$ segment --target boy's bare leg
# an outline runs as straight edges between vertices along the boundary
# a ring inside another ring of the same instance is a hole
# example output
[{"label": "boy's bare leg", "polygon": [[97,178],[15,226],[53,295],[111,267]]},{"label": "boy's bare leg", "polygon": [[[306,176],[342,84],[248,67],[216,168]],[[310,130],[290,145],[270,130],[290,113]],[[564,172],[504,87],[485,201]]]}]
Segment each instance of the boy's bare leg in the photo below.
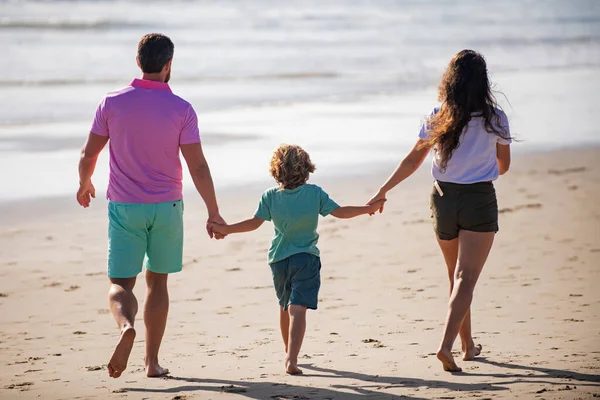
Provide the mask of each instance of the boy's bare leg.
[{"label": "boy's bare leg", "polygon": [[166,326],[169,306],[169,299],[167,285],[168,274],[158,274],[147,270],[145,275],[147,287],[146,300],[144,306],[144,321],[146,329],[146,350],[145,363],[146,373],[148,377],[156,377],[163,376],[169,373],[167,369],[160,367],[158,360],[158,355],[161,343]]},{"label": "boy's bare leg", "polygon": [[121,376],[122,372],[126,369],[129,356],[130,356],[136,334],[134,327],[134,323],[138,308],[137,300],[133,294],[136,278],[116,278],[110,279],[111,285],[109,292],[109,303],[112,314],[117,323],[121,333],[119,341],[107,365],[108,372],[110,377],[117,378]]},{"label": "boy's bare leg", "polygon": [[453,344],[460,330],[471,303],[475,286],[492,246],[495,233],[491,232],[474,232],[461,230],[459,234],[459,253],[454,282],[455,282],[449,304],[449,308],[445,326],[443,338],[436,356],[442,362],[444,371],[462,371],[455,363],[451,352]]},{"label": "boy's bare leg", "polygon": [[[459,333],[461,340],[463,355],[463,360],[468,361],[472,360],[481,353],[482,345],[475,345],[471,333],[471,318],[470,307],[461,325]],[[447,268],[450,287],[450,295],[451,297],[454,285],[454,278],[456,266],[458,259],[458,238],[451,240],[442,240],[438,239],[438,243],[442,252]]]},{"label": "boy's bare leg", "polygon": [[283,341],[285,346],[285,351],[287,355],[288,349],[289,330],[290,326],[290,318],[287,310],[286,309],[285,311],[283,307],[280,307],[280,328]]},{"label": "boy's bare leg", "polygon": [[286,367],[286,373],[293,375],[300,374],[303,372],[297,367],[298,358],[306,328],[306,313],[307,307],[298,305],[289,305],[288,310],[290,318],[290,324],[288,344],[288,350],[285,363]]}]

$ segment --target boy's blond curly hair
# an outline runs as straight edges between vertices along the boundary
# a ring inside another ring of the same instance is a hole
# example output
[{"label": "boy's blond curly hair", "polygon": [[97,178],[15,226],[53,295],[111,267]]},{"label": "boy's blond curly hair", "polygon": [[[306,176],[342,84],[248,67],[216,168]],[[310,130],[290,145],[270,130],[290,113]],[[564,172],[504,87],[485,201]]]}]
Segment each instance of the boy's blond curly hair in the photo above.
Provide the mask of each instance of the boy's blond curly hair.
[{"label": "boy's blond curly hair", "polygon": [[282,189],[294,189],[306,183],[309,178],[310,173],[314,172],[317,167],[311,162],[309,154],[297,145],[282,144],[274,152],[270,162],[270,173],[279,184]]}]

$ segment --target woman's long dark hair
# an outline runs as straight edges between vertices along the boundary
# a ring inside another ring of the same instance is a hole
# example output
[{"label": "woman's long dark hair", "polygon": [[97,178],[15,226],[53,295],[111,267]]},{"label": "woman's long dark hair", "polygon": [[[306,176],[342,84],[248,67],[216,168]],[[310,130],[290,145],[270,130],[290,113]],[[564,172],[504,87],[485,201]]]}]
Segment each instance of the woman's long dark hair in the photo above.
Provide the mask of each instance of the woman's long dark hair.
[{"label": "woman's long dark hair", "polygon": [[440,169],[444,172],[453,153],[460,143],[460,137],[471,118],[473,112],[484,118],[484,125],[487,132],[509,140],[510,135],[501,124],[497,102],[493,94],[488,76],[486,62],[482,55],[472,50],[462,50],[452,58],[443,76],[438,89],[438,99],[442,104],[440,110],[427,121],[427,137],[421,147],[432,146],[440,157]]}]

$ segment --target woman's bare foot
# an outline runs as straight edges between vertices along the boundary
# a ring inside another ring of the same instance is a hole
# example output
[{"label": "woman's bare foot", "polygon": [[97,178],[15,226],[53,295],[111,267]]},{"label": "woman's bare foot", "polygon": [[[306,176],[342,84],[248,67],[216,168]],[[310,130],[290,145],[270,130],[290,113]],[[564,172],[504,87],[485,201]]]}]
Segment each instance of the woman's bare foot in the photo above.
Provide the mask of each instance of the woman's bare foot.
[{"label": "woman's bare foot", "polygon": [[165,376],[169,374],[169,370],[165,368],[163,368],[157,363],[150,363],[149,365],[147,362],[145,368],[147,376],[148,377],[152,378],[157,377],[161,377]]},{"label": "woman's bare foot", "polygon": [[118,343],[107,366],[109,376],[113,378],[117,378],[121,376],[122,372],[126,369],[128,360],[133,346],[136,333],[133,327],[128,327],[123,330]]},{"label": "woman's bare foot", "polygon": [[437,357],[442,363],[444,371],[453,372],[459,372],[463,370],[457,366],[452,355],[451,351],[448,351],[440,349],[436,354]]},{"label": "woman's bare foot", "polygon": [[289,359],[286,359],[286,373],[292,375],[299,375],[303,373],[303,371],[297,367],[297,362],[292,363]]},{"label": "woman's bare foot", "polygon": [[482,346],[479,344],[477,345],[473,345],[469,347],[470,348],[465,351],[463,351],[463,355],[462,359],[465,361],[472,361],[476,356],[480,355],[482,350]]}]

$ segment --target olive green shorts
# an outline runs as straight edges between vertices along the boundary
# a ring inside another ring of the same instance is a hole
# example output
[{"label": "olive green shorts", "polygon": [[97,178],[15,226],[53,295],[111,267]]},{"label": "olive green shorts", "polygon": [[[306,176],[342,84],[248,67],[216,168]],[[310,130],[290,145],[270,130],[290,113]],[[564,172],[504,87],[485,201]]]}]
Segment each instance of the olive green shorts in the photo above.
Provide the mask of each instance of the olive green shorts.
[{"label": "olive green shorts", "polygon": [[492,182],[482,182],[470,184],[460,184],[437,181],[443,193],[443,197],[434,186],[432,191],[430,205],[434,229],[438,238],[442,240],[451,240],[457,238],[460,230],[464,230],[476,232],[498,232],[498,208],[495,190]]}]

